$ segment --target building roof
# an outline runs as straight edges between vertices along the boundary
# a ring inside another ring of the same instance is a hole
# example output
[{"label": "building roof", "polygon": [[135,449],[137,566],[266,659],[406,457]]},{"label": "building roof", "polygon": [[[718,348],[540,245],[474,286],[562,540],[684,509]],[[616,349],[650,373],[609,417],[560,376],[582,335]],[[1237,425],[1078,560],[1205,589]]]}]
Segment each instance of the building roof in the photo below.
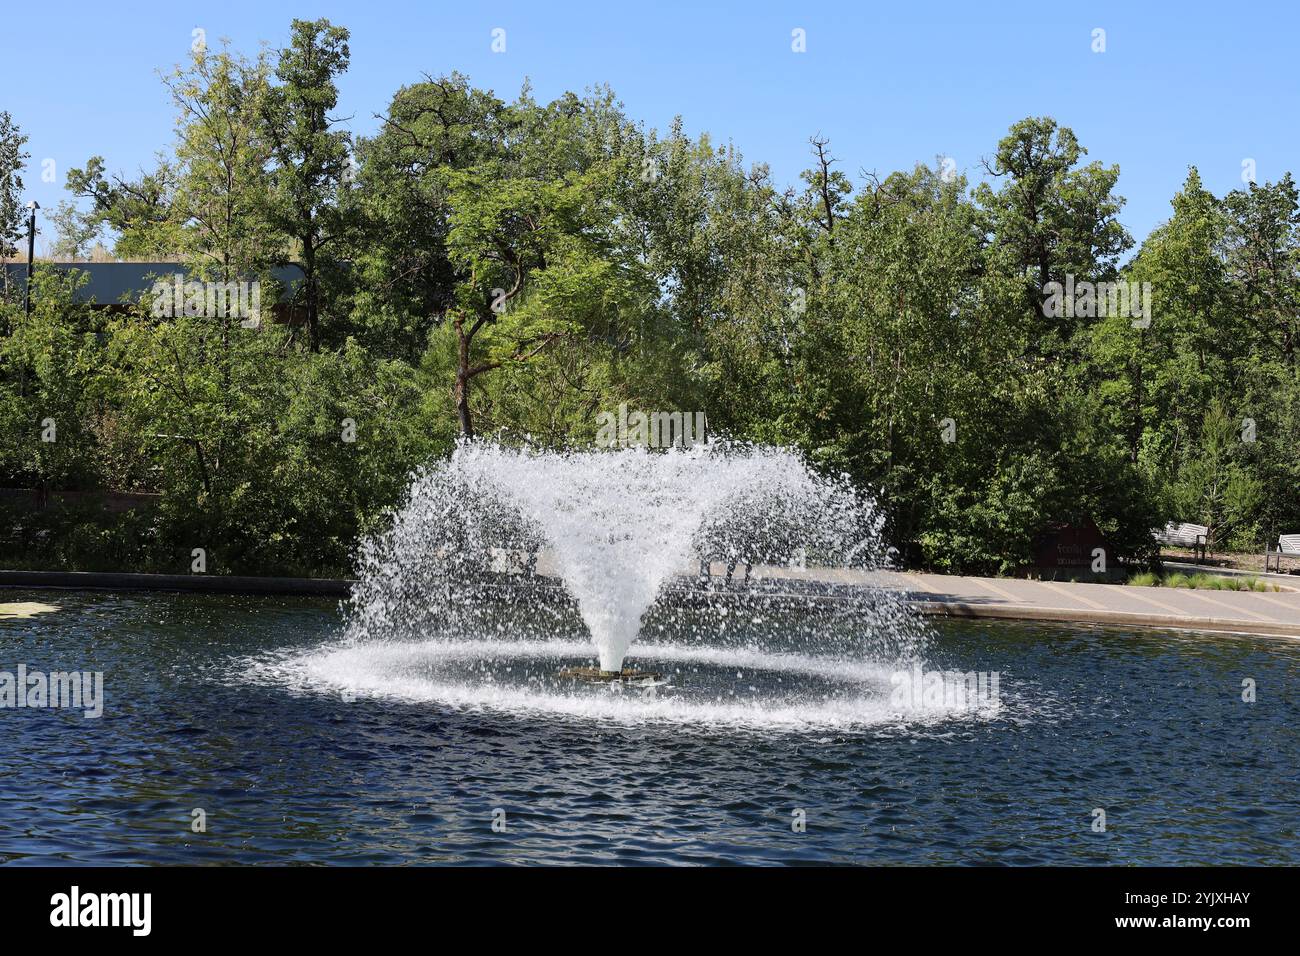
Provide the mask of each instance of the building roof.
[{"label": "building roof", "polygon": [[[115,304],[125,302],[135,302],[160,279],[171,280],[177,273],[188,275],[185,264],[174,262],[66,262],[54,263],[37,261],[35,265],[37,269],[74,270],[85,273],[89,278],[74,294],[74,301],[101,304]],[[279,287],[281,302],[289,298],[295,284],[302,280],[302,270],[296,265],[274,267],[270,272]],[[26,263],[7,262],[2,265],[9,274],[9,283],[22,291],[26,282]],[[256,277],[251,275],[246,277],[250,281]]]}]

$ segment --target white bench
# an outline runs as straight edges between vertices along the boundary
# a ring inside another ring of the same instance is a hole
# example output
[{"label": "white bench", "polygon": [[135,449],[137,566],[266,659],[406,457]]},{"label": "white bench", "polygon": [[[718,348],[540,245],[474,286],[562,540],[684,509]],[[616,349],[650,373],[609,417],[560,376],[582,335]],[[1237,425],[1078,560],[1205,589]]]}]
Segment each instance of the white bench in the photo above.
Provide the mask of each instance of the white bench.
[{"label": "white bench", "polygon": [[1170,522],[1162,529],[1153,531],[1154,537],[1163,544],[1173,547],[1191,548],[1200,561],[1205,559],[1209,527],[1195,524]]},{"label": "white bench", "polygon": [[490,570],[495,573],[509,575],[525,575],[530,577],[536,573],[538,554],[536,550],[491,547],[487,549]]},{"label": "white bench", "polygon": [[1270,571],[1270,557],[1274,558],[1273,566],[1276,571],[1281,572],[1281,560],[1283,556],[1300,558],[1300,534],[1279,535],[1277,551],[1271,553],[1266,543],[1265,564],[1265,572]]}]

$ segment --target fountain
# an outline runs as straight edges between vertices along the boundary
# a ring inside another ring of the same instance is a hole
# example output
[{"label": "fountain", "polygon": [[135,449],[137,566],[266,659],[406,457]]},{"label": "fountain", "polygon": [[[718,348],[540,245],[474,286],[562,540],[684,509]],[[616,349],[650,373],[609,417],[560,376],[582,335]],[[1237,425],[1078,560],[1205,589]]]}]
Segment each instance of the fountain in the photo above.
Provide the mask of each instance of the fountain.
[{"label": "fountain", "polygon": [[879,716],[891,672],[918,659],[928,631],[895,592],[869,585],[871,570],[881,565],[880,521],[869,500],[846,480],[820,475],[788,449],[710,442],[659,451],[642,448],[563,452],[507,447],[483,441],[462,443],[449,458],[420,470],[389,528],[363,544],[344,647],[312,657],[312,679],[367,692],[432,697],[447,704],[606,714],[611,700],[591,698],[592,683],[641,689],[654,714],[691,720],[707,714],[729,720],[855,720],[866,709]]}]

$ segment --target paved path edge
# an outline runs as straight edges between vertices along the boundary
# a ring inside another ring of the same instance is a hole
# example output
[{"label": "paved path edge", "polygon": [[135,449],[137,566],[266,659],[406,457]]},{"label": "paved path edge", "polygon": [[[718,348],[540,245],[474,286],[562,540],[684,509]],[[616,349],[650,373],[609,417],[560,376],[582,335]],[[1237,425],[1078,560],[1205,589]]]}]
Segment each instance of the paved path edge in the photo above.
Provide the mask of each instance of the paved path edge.
[{"label": "paved path edge", "polygon": [[911,599],[908,603],[924,614],[935,616],[1085,623],[1131,625],[1189,630],[1300,638],[1300,623],[1271,622],[1152,614],[1092,609],[1070,609],[1021,605],[972,604],[955,601],[931,601]]},{"label": "paved path edge", "polygon": [[[321,579],[210,575],[172,575],[121,573],[0,570],[0,587],[64,588],[98,590],[163,590],[237,594],[305,595],[347,597],[354,582],[347,579]],[[1185,630],[1300,638],[1300,623],[1167,615],[1097,609],[1065,608],[1005,603],[969,603],[957,600],[932,601],[909,591],[906,602],[920,613],[933,616],[1142,626]]]}]

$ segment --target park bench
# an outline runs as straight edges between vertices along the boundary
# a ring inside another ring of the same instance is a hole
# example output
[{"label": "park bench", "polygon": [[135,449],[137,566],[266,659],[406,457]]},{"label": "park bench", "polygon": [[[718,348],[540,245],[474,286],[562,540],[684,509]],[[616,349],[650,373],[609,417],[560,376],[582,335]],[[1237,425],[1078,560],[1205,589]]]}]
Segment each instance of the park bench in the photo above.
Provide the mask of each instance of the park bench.
[{"label": "park bench", "polygon": [[1266,543],[1265,562],[1265,572],[1270,571],[1270,558],[1274,570],[1281,572],[1281,561],[1284,556],[1300,559],[1300,534],[1279,535],[1278,542],[1278,549],[1271,553]]},{"label": "park bench", "polygon": [[535,576],[537,567],[538,548],[513,548],[491,547],[487,549],[490,570],[495,574]]},{"label": "park bench", "polygon": [[[720,575],[724,586],[747,586],[750,582],[752,570],[757,564],[803,570],[807,565],[806,551],[802,546],[775,551],[759,548],[752,548],[741,550],[733,548],[714,548],[701,553],[699,560],[699,580],[706,585],[712,585],[715,563],[725,564],[725,576]],[[743,577],[737,573],[743,567]]]},{"label": "park bench", "polygon": [[1208,527],[1196,524],[1168,522],[1164,529],[1152,532],[1156,539],[1163,544],[1173,547],[1188,548],[1192,550],[1199,560],[1205,560],[1208,537]]}]

